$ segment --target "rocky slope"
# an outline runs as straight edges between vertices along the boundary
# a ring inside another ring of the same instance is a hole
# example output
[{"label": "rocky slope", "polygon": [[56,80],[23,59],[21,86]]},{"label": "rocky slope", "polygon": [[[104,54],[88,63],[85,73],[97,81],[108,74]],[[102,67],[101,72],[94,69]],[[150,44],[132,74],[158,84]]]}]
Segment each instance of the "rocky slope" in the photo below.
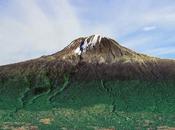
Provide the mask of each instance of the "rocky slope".
[{"label": "rocky slope", "polygon": [[175,80],[175,61],[173,60],[161,59],[137,53],[118,44],[117,42],[110,38],[99,36],[101,35],[91,35],[93,36],[79,38],[73,41],[66,47],[61,51],[49,56],[43,56],[37,59],[32,60],[28,61],[0,67],[0,79],[3,81],[12,77],[20,76],[24,76],[29,77],[33,80],[39,75],[45,74],[54,84],[57,79],[60,83],[67,75],[71,80],[94,80],[98,79],[103,80],[107,79],[110,80],[127,80],[131,79],[150,80]]},{"label": "rocky slope", "polygon": [[58,59],[61,60],[68,61],[74,64],[76,64],[80,62],[93,63],[97,63],[102,64],[102,63],[106,64],[110,64],[115,63],[120,61],[129,62],[135,62],[154,61],[156,58],[145,56],[147,55],[140,54],[135,52],[120,45],[115,41],[112,39],[98,35],[91,35],[93,36],[79,38],[73,41],[65,48],[62,51],[47,57],[48,58]]}]

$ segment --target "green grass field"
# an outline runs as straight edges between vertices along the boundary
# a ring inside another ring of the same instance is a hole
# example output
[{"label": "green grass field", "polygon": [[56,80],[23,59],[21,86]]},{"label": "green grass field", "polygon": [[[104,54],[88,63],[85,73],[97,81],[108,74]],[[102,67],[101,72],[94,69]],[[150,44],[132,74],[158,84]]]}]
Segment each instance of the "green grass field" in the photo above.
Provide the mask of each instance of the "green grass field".
[{"label": "green grass field", "polygon": [[175,81],[156,81],[105,81],[77,82],[72,83],[66,78],[64,83],[51,89],[51,88],[47,80],[44,80],[36,84],[32,88],[26,80],[20,79],[16,80],[14,79],[0,84],[0,129],[9,130],[59,130],[131,130],[154,130],[158,129],[162,130],[175,128]]}]

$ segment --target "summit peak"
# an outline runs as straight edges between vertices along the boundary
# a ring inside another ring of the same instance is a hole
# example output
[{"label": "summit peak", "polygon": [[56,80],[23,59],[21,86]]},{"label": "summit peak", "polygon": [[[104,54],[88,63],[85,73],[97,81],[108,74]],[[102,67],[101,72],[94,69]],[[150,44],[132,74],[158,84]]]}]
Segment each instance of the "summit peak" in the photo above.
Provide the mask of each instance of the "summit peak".
[{"label": "summit peak", "polygon": [[80,55],[84,52],[86,52],[88,49],[93,48],[98,42],[100,44],[103,37],[104,36],[98,35],[100,34],[97,34],[87,37],[81,41],[80,46],[79,46],[75,49],[74,53]]},{"label": "summit peak", "polygon": [[90,63],[115,63],[119,61],[128,61],[126,62],[135,61],[142,61],[142,59],[149,59],[151,58],[147,56],[142,54],[136,53],[136,52],[129,49],[120,45],[119,43],[112,39],[107,37],[101,36],[103,35],[95,34],[97,35],[93,35],[86,37],[81,37],[74,40],[66,47],[63,50],[52,55],[54,57],[57,59],[61,59],[61,60],[73,62],[77,63],[80,61],[82,61]]}]

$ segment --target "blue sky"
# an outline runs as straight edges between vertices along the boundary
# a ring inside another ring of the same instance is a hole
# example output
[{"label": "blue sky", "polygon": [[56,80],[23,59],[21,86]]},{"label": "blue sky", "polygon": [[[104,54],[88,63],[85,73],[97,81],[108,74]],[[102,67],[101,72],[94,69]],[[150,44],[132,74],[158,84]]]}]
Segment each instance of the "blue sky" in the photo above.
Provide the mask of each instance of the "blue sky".
[{"label": "blue sky", "polygon": [[145,53],[149,55],[157,56],[163,58],[171,58],[175,59],[175,35],[175,0],[0,0],[0,65],[12,63],[30,59],[45,55],[51,54],[62,49],[77,37],[95,34],[101,34],[108,37],[112,37],[121,44],[138,52]]}]

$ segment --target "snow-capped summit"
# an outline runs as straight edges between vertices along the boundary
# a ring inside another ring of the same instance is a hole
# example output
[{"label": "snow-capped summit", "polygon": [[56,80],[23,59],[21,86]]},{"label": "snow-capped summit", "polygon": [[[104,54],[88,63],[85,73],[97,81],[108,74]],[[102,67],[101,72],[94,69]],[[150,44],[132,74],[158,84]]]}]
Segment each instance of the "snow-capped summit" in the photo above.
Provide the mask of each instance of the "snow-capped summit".
[{"label": "snow-capped summit", "polygon": [[113,63],[123,60],[121,61],[129,62],[134,60],[136,61],[137,60],[142,61],[142,59],[149,59],[151,58],[145,55],[139,54],[129,49],[122,46],[114,40],[110,38],[99,35],[90,35],[92,36],[85,37],[81,37],[73,41],[66,47],[61,51],[53,55],[54,58],[59,59],[66,61],[68,61],[76,64],[77,63],[80,61],[86,62],[89,63]]},{"label": "snow-capped summit", "polygon": [[82,41],[79,47],[78,46],[74,52],[79,55],[81,55],[81,53],[85,52],[89,49],[94,47],[97,43],[100,43],[102,38],[104,38],[100,35],[92,35],[92,36],[85,38],[86,39]]}]

